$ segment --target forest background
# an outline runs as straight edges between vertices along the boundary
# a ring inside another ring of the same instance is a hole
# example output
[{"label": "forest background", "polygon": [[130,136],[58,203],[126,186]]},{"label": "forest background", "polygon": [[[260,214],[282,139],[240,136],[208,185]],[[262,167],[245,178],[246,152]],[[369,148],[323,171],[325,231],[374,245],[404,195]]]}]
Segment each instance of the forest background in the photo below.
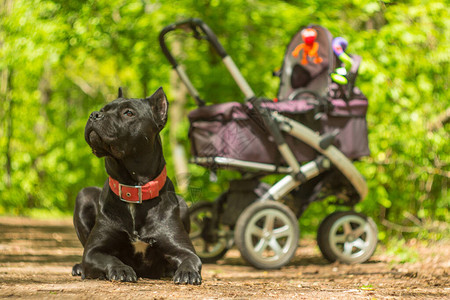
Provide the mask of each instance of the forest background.
[{"label": "forest background", "polygon": [[[174,154],[182,149],[189,154],[187,113],[196,106],[175,79],[169,64],[161,52],[158,41],[159,32],[170,23],[193,17],[200,18],[213,29],[258,96],[274,98],[280,81],[271,72],[280,67],[287,43],[300,27],[312,23],[327,27],[334,36],[342,36],[349,41],[348,51],[363,57],[357,84],[369,99],[368,121],[371,156],[357,163],[357,167],[366,178],[370,189],[369,196],[355,208],[375,219],[379,226],[381,241],[391,237],[429,239],[439,239],[449,236],[449,187],[450,167],[449,119],[450,113],[449,88],[449,7],[447,1],[406,0],[402,1],[350,0],[273,1],[269,0],[188,0],[182,1],[126,0],[1,0],[0,5],[0,215],[25,215],[46,218],[71,214],[77,192],[84,186],[102,185],[106,177],[102,160],[95,157],[84,140],[84,127],[90,113],[116,98],[118,86],[124,87],[126,96],[135,98],[149,96],[160,86],[164,87],[171,105],[168,125],[162,132],[165,154],[170,174],[178,173],[176,178],[189,179],[189,184],[179,181],[179,191],[190,203],[202,200],[212,200],[227,187],[228,180],[237,176],[234,172],[219,172],[219,182],[210,184],[208,170],[190,164],[186,169],[174,165]],[[179,57],[201,95],[211,103],[242,101],[244,97],[224,68],[219,58],[208,46],[181,34],[168,39],[168,43],[176,46]],[[325,216],[336,208],[326,201],[314,203],[299,221],[303,233],[311,233]]]}]

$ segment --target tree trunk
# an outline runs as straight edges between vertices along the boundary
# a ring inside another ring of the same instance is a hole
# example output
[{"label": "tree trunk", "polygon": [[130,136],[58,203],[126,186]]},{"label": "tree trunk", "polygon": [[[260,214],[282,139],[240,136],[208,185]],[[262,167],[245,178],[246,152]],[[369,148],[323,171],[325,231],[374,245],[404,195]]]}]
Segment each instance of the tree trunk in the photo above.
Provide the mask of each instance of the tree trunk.
[{"label": "tree trunk", "polygon": [[1,83],[1,92],[2,96],[5,100],[5,115],[4,119],[6,124],[5,125],[6,142],[5,149],[5,155],[6,159],[5,166],[6,174],[5,183],[8,189],[10,188],[12,183],[12,159],[11,154],[12,152],[11,147],[11,143],[13,135],[13,100],[10,96],[9,90],[11,89],[11,72],[6,68],[2,70]]},{"label": "tree trunk", "polygon": [[[185,87],[173,69],[170,79],[172,92],[174,99],[169,107],[170,125],[170,131],[169,136],[175,170],[175,176],[178,188],[181,193],[187,192],[189,178],[187,162],[184,146],[177,140],[177,134],[180,124],[186,116],[185,106],[187,98],[186,96],[187,92]],[[173,51],[176,56],[179,55],[181,46],[179,42],[173,42]]]},{"label": "tree trunk", "polygon": [[[6,174],[5,183],[8,189],[11,187],[12,175],[12,171],[11,142],[13,135],[13,101],[10,95],[9,91],[11,90],[12,76],[12,71],[6,66],[1,72],[1,78],[0,95],[4,100],[4,107],[5,115],[1,119],[5,119],[5,128],[6,138],[5,153],[6,159],[5,166]],[[11,13],[13,6],[13,0],[4,0],[0,5],[0,18],[3,18]],[[3,45],[4,40],[0,40],[0,49]]]}]

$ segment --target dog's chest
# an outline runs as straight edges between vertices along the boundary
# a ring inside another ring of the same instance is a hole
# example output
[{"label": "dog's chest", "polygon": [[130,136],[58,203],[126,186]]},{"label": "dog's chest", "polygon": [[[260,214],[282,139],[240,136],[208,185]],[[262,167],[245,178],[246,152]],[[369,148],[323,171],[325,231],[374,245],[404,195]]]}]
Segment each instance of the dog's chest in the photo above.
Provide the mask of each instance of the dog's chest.
[{"label": "dog's chest", "polygon": [[145,255],[147,248],[151,245],[141,240],[140,241],[140,236],[136,230],[135,223],[136,214],[135,207],[136,204],[129,203],[128,206],[129,211],[131,215],[133,224],[133,229],[132,246],[133,244],[135,254],[139,254],[140,253],[143,255]]},{"label": "dog's chest", "polygon": [[135,240],[137,241],[132,242],[132,244],[134,248],[134,254],[137,254],[142,253],[140,254],[145,255],[146,251],[149,246],[149,244],[139,240]]}]

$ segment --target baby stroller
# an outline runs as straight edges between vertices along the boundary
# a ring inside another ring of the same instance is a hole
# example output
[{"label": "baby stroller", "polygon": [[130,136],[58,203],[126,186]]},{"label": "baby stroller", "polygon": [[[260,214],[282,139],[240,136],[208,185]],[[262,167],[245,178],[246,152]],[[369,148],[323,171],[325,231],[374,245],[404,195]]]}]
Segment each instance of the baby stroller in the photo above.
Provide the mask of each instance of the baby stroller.
[{"label": "baby stroller", "polygon": [[[166,26],[160,33],[159,40],[163,52],[199,106],[189,113],[192,162],[214,171],[223,168],[238,170],[242,175],[241,179],[230,182],[229,188],[212,202],[197,202],[190,207],[191,227],[190,236],[200,258],[206,263],[213,263],[224,256],[228,249],[236,245],[244,259],[258,269],[273,269],[282,267],[290,261],[297,249],[299,238],[298,220],[309,204],[332,195],[342,204],[351,208],[368,194],[366,181],[351,162],[369,154],[366,120],[367,99],[354,84],[360,60],[358,56],[352,56],[352,64],[345,78],[347,82],[333,83],[330,76],[342,63],[332,51],[332,37],[327,29],[315,25],[307,26],[307,31],[314,30],[316,39],[311,44],[313,50],[304,48],[301,31],[295,35],[287,48],[282,67],[276,75],[280,77],[280,86],[276,101],[255,97],[254,93],[211,29],[199,19],[191,19]],[[236,102],[206,105],[184,71],[166,46],[165,35],[179,29],[189,32],[198,40],[207,40],[222,58],[223,62],[246,97],[243,103]],[[334,212],[324,219],[318,229],[317,238],[318,245],[324,257],[331,262],[338,260],[349,264],[366,262],[372,255],[377,245],[377,229],[373,220],[362,214],[350,210]],[[268,174],[284,174],[283,178],[271,186],[259,180]]]}]

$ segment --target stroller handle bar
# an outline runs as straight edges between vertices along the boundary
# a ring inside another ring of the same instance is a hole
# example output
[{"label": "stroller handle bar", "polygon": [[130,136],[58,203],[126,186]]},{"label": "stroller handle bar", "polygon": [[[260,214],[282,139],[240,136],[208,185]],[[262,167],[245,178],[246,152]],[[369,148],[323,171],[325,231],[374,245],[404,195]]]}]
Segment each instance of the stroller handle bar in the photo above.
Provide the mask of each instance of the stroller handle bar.
[{"label": "stroller handle bar", "polygon": [[[167,58],[174,68],[176,68],[178,64],[166,45],[164,37],[168,33],[175,30],[180,29],[187,31],[191,31],[194,33],[194,37],[199,40],[206,39],[212,44],[214,48],[221,57],[222,59],[228,55],[214,33],[207,24],[205,24],[202,20],[194,18],[186,20],[171,24],[162,29],[160,33],[159,38],[160,45],[164,54]],[[206,35],[202,36],[201,32]]]},{"label": "stroller handle bar", "polygon": [[162,51],[177,73],[184,84],[187,88],[190,94],[196,101],[199,106],[205,105],[205,102],[199,97],[199,93],[192,84],[189,78],[181,66],[179,66],[175,58],[170,51],[166,44],[165,37],[168,33],[179,29],[192,32],[194,37],[199,40],[207,40],[214,48],[220,57],[235,81],[247,99],[252,99],[255,95],[253,91],[230,56],[227,53],[220,42],[218,41],[217,37],[210,27],[201,20],[196,18],[192,18],[183,21],[171,24],[162,29],[159,36],[159,41]]}]

